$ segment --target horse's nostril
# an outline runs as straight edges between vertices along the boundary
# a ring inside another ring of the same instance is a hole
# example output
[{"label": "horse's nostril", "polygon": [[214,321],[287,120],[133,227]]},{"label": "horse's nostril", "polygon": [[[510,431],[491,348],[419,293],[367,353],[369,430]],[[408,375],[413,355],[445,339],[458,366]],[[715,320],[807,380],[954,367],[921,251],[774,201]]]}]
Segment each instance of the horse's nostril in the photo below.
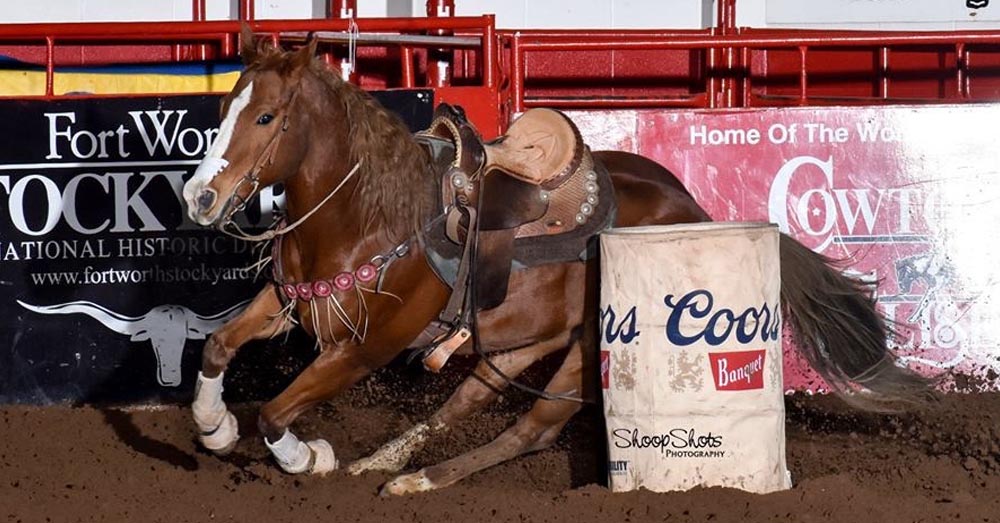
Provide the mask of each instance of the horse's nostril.
[{"label": "horse's nostril", "polygon": [[211,190],[205,190],[198,196],[197,201],[200,212],[205,212],[211,208],[215,202],[217,196],[215,192]]}]

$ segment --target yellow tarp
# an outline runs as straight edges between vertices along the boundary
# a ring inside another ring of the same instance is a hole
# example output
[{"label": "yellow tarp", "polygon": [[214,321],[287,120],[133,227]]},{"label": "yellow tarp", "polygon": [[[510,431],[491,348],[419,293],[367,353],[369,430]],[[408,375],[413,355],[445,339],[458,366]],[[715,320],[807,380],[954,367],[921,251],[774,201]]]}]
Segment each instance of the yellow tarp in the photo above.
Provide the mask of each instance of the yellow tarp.
[{"label": "yellow tarp", "polygon": [[[57,71],[54,75],[54,94],[137,94],[227,92],[231,90],[240,75],[239,71],[204,75],[161,74],[147,73],[117,73],[111,74]],[[0,71],[0,96],[21,96],[44,95],[46,76],[44,71]]]}]

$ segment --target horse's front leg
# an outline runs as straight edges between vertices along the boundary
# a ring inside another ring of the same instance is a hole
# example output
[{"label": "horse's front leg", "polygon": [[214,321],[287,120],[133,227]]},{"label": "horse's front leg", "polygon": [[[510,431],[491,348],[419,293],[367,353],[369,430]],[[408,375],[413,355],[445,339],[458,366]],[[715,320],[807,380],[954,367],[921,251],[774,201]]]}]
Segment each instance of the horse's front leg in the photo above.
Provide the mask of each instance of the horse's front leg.
[{"label": "horse's front leg", "polygon": [[353,345],[337,346],[323,342],[323,350],[312,363],[278,396],[262,407],[258,422],[259,428],[265,439],[265,443],[283,470],[289,473],[304,473],[324,474],[337,468],[338,463],[330,444],[322,438],[304,443],[288,429],[297,417],[313,406],[332,397],[351,386],[366,376],[379,365],[362,356],[363,351],[372,349]]},{"label": "horse's front leg", "polygon": [[205,448],[219,455],[225,455],[234,448],[238,440],[238,425],[235,417],[228,409],[222,398],[224,371],[241,346],[251,340],[264,338],[288,330],[291,325],[285,318],[277,316],[282,306],[272,286],[266,286],[242,313],[225,324],[211,335],[203,350],[201,370],[198,375],[192,409],[194,420],[199,430],[199,440]]}]

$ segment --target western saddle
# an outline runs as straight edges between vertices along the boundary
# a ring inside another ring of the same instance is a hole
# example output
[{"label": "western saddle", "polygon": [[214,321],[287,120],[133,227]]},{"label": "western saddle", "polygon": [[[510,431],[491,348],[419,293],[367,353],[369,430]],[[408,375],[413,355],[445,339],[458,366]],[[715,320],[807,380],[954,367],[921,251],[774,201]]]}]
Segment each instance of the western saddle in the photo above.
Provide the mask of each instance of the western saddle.
[{"label": "western saddle", "polygon": [[430,127],[416,135],[442,174],[440,178],[442,216],[425,229],[424,252],[435,273],[453,289],[447,307],[412,345],[422,348],[424,367],[438,372],[453,352],[470,339],[470,315],[499,306],[505,300],[511,271],[543,264],[585,260],[593,254],[592,238],[613,224],[616,209],[610,177],[604,167],[595,163],[575,124],[561,112],[549,109],[529,109],[513,122],[505,135],[485,143],[459,107],[440,104]]}]

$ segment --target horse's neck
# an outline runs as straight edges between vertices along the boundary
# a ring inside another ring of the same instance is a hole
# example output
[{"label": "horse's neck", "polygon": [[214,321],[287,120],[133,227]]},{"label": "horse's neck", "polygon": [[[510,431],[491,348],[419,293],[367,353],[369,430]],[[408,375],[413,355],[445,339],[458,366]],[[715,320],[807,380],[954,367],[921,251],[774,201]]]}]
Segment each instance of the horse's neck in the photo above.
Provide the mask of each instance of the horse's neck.
[{"label": "horse's neck", "polygon": [[[314,214],[305,219],[296,234],[295,248],[305,267],[320,267],[328,265],[330,258],[350,263],[384,253],[404,238],[389,238],[382,223],[366,223],[371,217],[385,214],[389,209],[364,208],[377,204],[358,197],[360,192],[360,184],[374,181],[365,178],[363,165],[342,187],[337,187],[357,166],[355,161],[344,162],[350,151],[350,140],[355,139],[345,127],[337,127],[330,136],[324,136],[313,142],[323,144],[309,149],[300,167],[300,171],[286,182],[287,223],[293,223],[314,210]],[[375,118],[373,114],[343,114],[337,106],[325,106],[322,101],[316,109],[326,121],[346,121],[347,117]],[[394,140],[411,140],[411,143],[393,145],[410,150],[420,150],[413,135],[406,133]],[[356,161],[374,160],[376,155],[395,154],[386,150],[371,150]],[[323,202],[333,191],[337,192],[327,201]],[[425,190],[435,191],[432,183]],[[407,187],[411,192],[423,188]],[[325,277],[330,275],[313,274],[317,277]],[[333,105],[333,99],[324,102]]]}]

